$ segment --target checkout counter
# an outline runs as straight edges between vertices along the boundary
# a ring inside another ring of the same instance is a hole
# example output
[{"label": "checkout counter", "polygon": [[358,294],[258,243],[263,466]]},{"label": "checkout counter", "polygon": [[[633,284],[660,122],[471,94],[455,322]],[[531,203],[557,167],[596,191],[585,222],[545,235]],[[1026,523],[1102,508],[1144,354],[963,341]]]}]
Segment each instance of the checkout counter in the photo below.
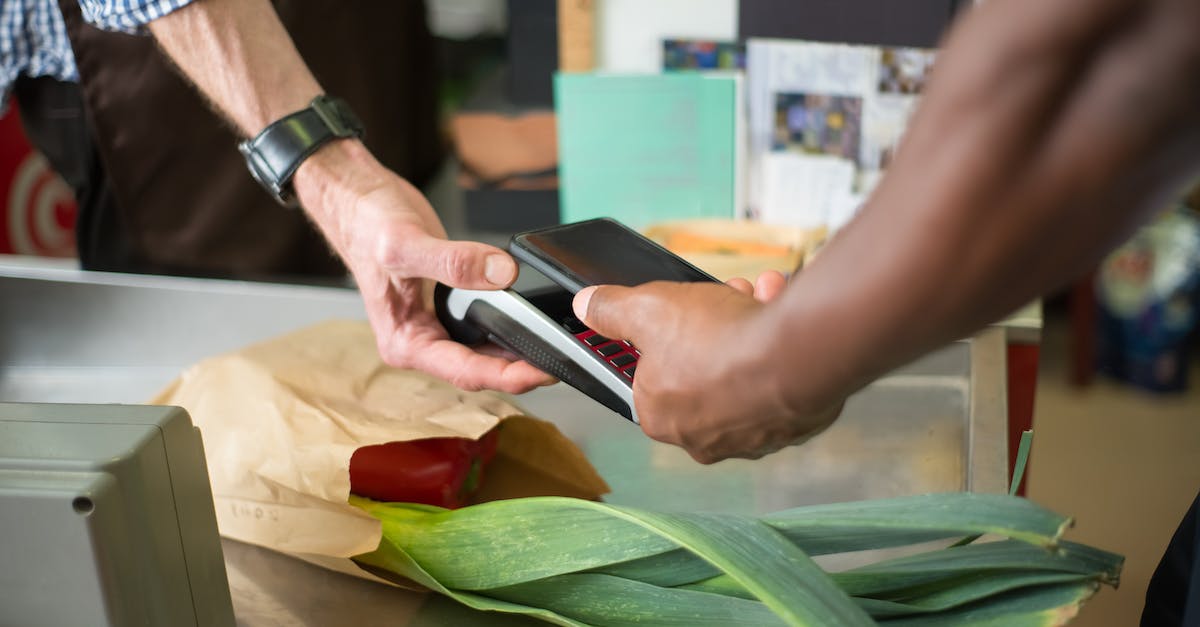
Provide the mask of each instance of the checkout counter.
[{"label": "checkout counter", "polygon": [[[649,440],[632,424],[561,383],[516,397],[529,414],[552,421],[582,448],[611,487],[610,502],[655,509],[761,513],[803,505],[945,491],[1003,492],[1007,486],[1006,333],[993,327],[968,341],[954,343],[894,372],[851,398],[840,421],[809,443],[754,462],[733,460],[707,467],[696,464],[681,450]],[[358,294],[349,289],[81,272],[72,263],[0,256],[0,401],[133,404],[144,402],[188,366],[201,359],[330,318],[364,318]],[[474,612],[439,596],[402,590],[332,572],[258,547],[223,539],[222,543],[237,625],[265,625],[543,625],[524,618]],[[828,568],[850,567],[864,557],[834,557]]]}]

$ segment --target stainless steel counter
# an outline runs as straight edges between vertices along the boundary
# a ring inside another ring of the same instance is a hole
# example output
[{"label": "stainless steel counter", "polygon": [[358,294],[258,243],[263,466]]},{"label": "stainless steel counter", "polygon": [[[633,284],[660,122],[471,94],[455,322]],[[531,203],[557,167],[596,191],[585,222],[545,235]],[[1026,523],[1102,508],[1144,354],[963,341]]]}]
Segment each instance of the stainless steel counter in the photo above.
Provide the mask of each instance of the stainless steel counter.
[{"label": "stainless steel counter", "polygon": [[[1004,332],[992,329],[971,341],[952,344],[881,380],[851,399],[837,424],[807,444],[755,462],[733,460],[702,468],[677,449],[649,441],[631,424],[562,384],[517,398],[532,414],[553,421],[583,448],[613,489],[612,502],[661,509],[750,512],[765,512],[799,505],[951,490],[1003,491],[1006,481]],[[345,289],[79,272],[53,263],[0,257],[0,401],[135,403],[145,400],[185,368],[199,359],[329,318],[363,318],[357,293]],[[253,546],[225,541],[226,560],[240,624],[370,625],[527,624],[521,619],[480,615],[442,600],[338,575]]]}]

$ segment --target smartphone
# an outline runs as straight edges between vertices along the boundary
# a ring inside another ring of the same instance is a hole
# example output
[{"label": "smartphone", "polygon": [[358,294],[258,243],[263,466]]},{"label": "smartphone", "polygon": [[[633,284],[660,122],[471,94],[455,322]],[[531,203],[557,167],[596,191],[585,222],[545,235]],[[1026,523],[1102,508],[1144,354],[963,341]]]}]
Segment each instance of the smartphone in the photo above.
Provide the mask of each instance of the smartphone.
[{"label": "smartphone", "polygon": [[540,272],[562,287],[574,293],[590,285],[607,284],[634,286],[653,281],[702,282],[718,280],[649,239],[611,218],[600,218],[516,234],[511,238],[509,249],[514,257]]}]

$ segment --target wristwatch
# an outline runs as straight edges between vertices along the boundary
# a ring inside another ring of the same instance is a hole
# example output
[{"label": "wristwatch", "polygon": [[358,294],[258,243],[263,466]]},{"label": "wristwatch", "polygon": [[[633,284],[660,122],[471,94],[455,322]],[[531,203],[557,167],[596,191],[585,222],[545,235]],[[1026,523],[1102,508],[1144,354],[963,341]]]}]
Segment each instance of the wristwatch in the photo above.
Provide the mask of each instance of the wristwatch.
[{"label": "wristwatch", "polygon": [[254,138],[240,142],[238,148],[245,158],[251,174],[280,204],[291,208],[298,205],[292,184],[292,177],[303,161],[325,144],[338,138],[362,137],[364,133],[362,124],[344,101],[335,97],[320,95],[313,99],[307,108],[290,114],[272,123]]}]

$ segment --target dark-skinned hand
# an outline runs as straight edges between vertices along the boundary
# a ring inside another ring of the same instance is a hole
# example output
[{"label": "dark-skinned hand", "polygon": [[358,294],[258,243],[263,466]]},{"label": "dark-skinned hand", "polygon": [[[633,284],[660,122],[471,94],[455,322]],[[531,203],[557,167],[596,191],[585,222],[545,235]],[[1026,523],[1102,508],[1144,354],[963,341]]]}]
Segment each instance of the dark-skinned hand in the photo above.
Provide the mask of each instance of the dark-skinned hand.
[{"label": "dark-skinned hand", "polygon": [[769,355],[785,338],[771,338],[764,327],[755,324],[766,304],[784,290],[787,282],[781,274],[771,271],[760,277],[754,286],[744,279],[733,279],[728,284],[655,282],[636,287],[599,286],[582,289],[574,300],[575,315],[603,336],[631,340],[641,352],[634,384],[634,401],[643,431],[652,439],[680,446],[700,463],[713,463],[730,457],[756,458],[808,439],[828,426],[840,414],[841,402],[812,410],[793,408],[783,389],[796,374],[776,372]]}]

